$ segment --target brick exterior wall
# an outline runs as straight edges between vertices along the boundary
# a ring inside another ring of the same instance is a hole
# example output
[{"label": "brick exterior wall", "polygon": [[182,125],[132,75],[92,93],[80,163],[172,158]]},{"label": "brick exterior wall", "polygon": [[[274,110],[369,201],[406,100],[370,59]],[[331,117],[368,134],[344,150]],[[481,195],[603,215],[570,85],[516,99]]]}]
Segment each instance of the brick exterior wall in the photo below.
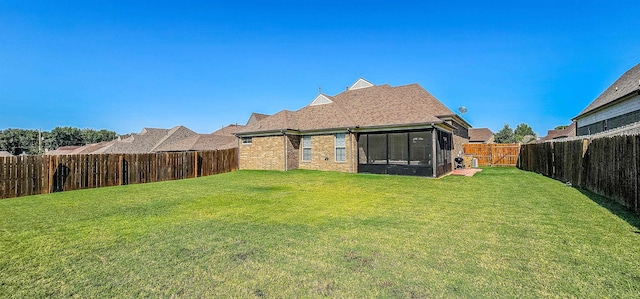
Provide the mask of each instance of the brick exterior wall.
[{"label": "brick exterior wall", "polygon": [[299,169],[299,162],[301,155],[300,144],[301,140],[301,136],[292,135],[288,135],[286,140],[287,142],[287,170]]},{"label": "brick exterior wall", "polygon": [[355,164],[357,157],[353,151],[356,142],[354,134],[346,134],[345,135],[346,158],[345,162],[335,162],[335,134],[321,135],[311,135],[311,161],[302,161],[302,148],[300,145],[299,154],[300,159],[299,166],[300,169],[322,170],[328,171],[351,172],[357,172],[357,165]]},{"label": "brick exterior wall", "polygon": [[277,136],[255,137],[252,138],[252,144],[240,144],[239,152],[240,169],[267,170],[284,170],[284,146],[283,135]]},{"label": "brick exterior wall", "polygon": [[452,159],[458,157],[458,154],[463,154],[464,152],[463,148],[463,144],[469,143],[469,139],[468,138],[464,138],[456,135],[453,135],[453,144],[451,152],[452,158]]}]

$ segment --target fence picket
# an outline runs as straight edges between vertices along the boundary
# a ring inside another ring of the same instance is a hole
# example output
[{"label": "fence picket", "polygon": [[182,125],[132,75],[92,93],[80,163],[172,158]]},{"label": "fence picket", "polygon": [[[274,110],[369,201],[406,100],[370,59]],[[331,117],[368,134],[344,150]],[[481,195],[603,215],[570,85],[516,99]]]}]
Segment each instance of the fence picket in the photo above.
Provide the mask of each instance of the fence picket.
[{"label": "fence picket", "polygon": [[162,181],[183,179],[210,175],[237,170],[237,149],[227,149],[214,151],[134,154],[95,154],[47,156],[0,157],[0,198],[8,198],[62,191]]},{"label": "fence picket", "polygon": [[[519,144],[475,144],[469,143],[467,144],[463,144],[463,148],[464,154],[471,155],[478,160],[478,166],[516,166],[521,148]],[[228,158],[234,161],[237,159],[234,155]]]},{"label": "fence picket", "polygon": [[527,145],[523,145],[520,155],[520,161],[518,167],[524,170],[540,173],[552,178],[565,182],[569,182],[573,185],[610,198],[624,206],[639,212],[640,180],[640,159],[639,154],[640,136],[617,136],[588,140],[578,140]]}]

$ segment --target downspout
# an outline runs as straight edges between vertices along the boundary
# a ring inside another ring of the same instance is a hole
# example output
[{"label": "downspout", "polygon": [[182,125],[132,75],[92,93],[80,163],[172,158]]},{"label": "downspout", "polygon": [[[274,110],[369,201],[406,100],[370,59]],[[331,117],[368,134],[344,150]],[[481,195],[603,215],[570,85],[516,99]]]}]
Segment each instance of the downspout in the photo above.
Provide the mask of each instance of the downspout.
[{"label": "downspout", "polygon": [[433,154],[432,159],[433,178],[437,177],[437,171],[438,167],[437,162],[437,129],[434,127],[432,130],[432,150]]},{"label": "downspout", "polygon": [[347,131],[349,135],[350,154],[349,169],[349,173],[353,173],[354,160],[353,155],[354,157],[354,148],[352,140],[352,133],[350,128],[347,128]]},{"label": "downspout", "polygon": [[284,156],[284,170],[286,173],[287,169],[287,155],[288,151],[287,150],[286,133],[284,130],[281,130],[282,134],[283,134]]}]

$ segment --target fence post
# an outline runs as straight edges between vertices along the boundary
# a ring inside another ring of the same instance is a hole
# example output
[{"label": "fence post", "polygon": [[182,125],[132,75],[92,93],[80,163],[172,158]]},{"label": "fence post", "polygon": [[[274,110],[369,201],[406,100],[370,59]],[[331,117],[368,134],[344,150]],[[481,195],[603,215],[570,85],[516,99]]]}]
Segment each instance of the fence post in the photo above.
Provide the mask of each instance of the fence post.
[{"label": "fence post", "polygon": [[198,152],[194,150],[193,155],[194,166],[193,173],[194,171],[193,177],[196,178],[198,177],[198,169],[199,165],[198,156]]},{"label": "fence post", "polygon": [[635,164],[636,185],[635,196],[635,212],[638,213],[640,212],[639,208],[640,194],[640,159],[638,156],[639,152],[638,151],[639,144],[638,144],[640,140],[640,135],[638,136],[632,136],[633,140],[633,156],[636,160],[634,164]]}]

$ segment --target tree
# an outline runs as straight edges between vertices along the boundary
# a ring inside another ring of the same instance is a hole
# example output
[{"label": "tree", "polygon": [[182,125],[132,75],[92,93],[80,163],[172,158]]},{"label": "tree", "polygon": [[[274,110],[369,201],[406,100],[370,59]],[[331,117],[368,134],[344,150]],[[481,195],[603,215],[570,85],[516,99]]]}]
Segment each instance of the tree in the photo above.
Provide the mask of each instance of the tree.
[{"label": "tree", "polygon": [[34,130],[14,129],[10,128],[2,131],[0,131],[0,150],[7,151],[15,155],[19,155],[24,153],[29,154],[37,154],[39,150],[38,143],[38,131]]},{"label": "tree", "polygon": [[514,143],[516,142],[514,133],[512,129],[510,128],[508,124],[505,124],[503,128],[494,135],[495,142],[498,143]]},{"label": "tree", "polygon": [[568,127],[570,126],[566,125],[559,125],[561,126],[557,126],[553,129],[556,130],[563,130],[567,128]]},{"label": "tree", "polygon": [[97,143],[105,141],[110,141],[116,139],[117,135],[116,132],[103,129],[98,131],[91,129],[83,129],[81,132],[83,142],[86,144]]},{"label": "tree", "polygon": [[528,125],[524,123],[522,123],[518,125],[514,131],[515,142],[522,142],[524,137],[528,135],[532,136],[535,138],[537,137],[535,133],[532,128]]},{"label": "tree", "polygon": [[56,149],[63,146],[76,146],[85,144],[83,138],[81,130],[77,128],[69,127],[57,127],[47,134],[47,140],[46,138],[48,148],[52,149]]}]

